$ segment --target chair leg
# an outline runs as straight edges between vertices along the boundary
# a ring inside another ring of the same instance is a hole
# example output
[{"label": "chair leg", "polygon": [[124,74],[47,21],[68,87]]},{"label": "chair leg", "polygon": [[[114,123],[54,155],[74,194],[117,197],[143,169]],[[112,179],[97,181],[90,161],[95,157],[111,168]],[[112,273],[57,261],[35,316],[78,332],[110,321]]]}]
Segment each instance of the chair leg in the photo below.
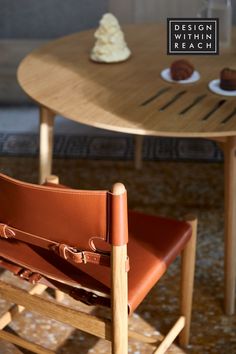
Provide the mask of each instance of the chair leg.
[{"label": "chair leg", "polygon": [[192,217],[193,218],[187,218],[187,222],[191,225],[192,229],[192,235],[190,240],[182,253],[181,278],[181,297],[180,301],[181,313],[186,319],[184,327],[179,336],[179,341],[181,346],[187,346],[189,342],[191,321],[192,303],[193,292],[194,278],[195,265],[196,251],[197,227],[197,219]]},{"label": "chair leg", "polygon": [[125,245],[123,246],[112,246],[112,298],[112,354],[128,354],[128,285],[126,266],[127,256],[127,246]]}]

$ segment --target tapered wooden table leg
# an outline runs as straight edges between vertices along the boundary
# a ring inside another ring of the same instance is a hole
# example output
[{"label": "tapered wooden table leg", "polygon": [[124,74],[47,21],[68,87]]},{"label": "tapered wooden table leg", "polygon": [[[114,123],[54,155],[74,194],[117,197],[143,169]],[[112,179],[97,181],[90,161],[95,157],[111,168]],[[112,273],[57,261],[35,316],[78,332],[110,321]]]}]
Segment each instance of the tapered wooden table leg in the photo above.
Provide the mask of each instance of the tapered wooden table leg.
[{"label": "tapered wooden table leg", "polygon": [[52,167],[53,144],[53,134],[54,122],[55,114],[51,111],[44,107],[40,107],[40,133],[39,160],[39,183],[41,183],[45,182],[46,177],[50,175],[51,175]]},{"label": "tapered wooden table leg", "polygon": [[236,256],[236,137],[229,137],[226,142],[224,147],[225,165],[225,312],[228,316],[234,314],[235,308],[235,295],[236,273],[236,264],[235,260]]}]

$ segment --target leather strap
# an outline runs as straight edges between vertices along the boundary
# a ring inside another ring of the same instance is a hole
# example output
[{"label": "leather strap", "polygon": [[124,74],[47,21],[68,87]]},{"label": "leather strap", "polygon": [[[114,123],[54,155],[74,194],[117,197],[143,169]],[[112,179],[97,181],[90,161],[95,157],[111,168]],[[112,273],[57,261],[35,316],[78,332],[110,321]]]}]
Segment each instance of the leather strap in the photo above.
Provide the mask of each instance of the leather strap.
[{"label": "leather strap", "polygon": [[64,244],[60,244],[54,241],[50,240],[10,227],[5,224],[0,224],[0,237],[7,238],[13,238],[26,243],[46,249],[54,251],[57,254],[64,259],[74,264],[87,263],[97,264],[105,266],[110,266],[110,255],[91,251],[82,251]]},{"label": "leather strap", "polygon": [[35,284],[41,280],[42,276],[38,273],[36,273],[32,271],[21,266],[11,262],[1,257],[0,260],[0,265],[11,272],[16,276],[20,277],[20,278],[28,281],[32,283],[33,284]]},{"label": "leather strap", "polygon": [[111,302],[110,298],[100,296],[92,292],[82,289],[74,288],[76,289],[72,289],[69,293],[70,296],[79,301],[87,305],[98,305],[108,307],[110,307],[111,303]]},{"label": "leather strap", "polygon": [[41,280],[42,276],[38,273],[32,272],[31,270],[22,268],[16,275],[20,277],[20,278],[28,281],[33,284],[35,284],[39,282]]},{"label": "leather strap", "polygon": [[4,259],[0,257],[0,264],[6,269],[10,271],[15,275],[26,281],[33,283],[31,284],[41,283],[46,285],[50,287],[54,287],[66,293],[72,297],[76,300],[88,305],[98,305],[103,306],[110,307],[110,298],[101,296],[91,291],[86,290],[81,288],[71,288],[70,286],[63,284],[59,282],[54,282],[54,284],[50,283],[50,279],[49,281],[43,276],[30,270],[15,264]]},{"label": "leather strap", "polygon": [[14,231],[11,230],[8,226],[4,224],[0,224],[0,237],[4,238],[8,239],[6,238],[11,238],[15,237],[15,235]]},{"label": "leather strap", "polygon": [[79,251],[72,247],[70,247],[64,244],[57,244],[59,245],[54,245],[50,248],[61,257],[73,263],[77,264],[82,263],[86,264],[87,263],[97,264],[105,266],[110,266],[110,255],[87,251]]},{"label": "leather strap", "polygon": [[9,226],[5,224],[0,223],[0,236],[4,238],[13,238],[23,242],[47,249],[49,249],[53,244],[57,244],[56,242],[46,239],[42,237],[25,232],[15,228]]}]

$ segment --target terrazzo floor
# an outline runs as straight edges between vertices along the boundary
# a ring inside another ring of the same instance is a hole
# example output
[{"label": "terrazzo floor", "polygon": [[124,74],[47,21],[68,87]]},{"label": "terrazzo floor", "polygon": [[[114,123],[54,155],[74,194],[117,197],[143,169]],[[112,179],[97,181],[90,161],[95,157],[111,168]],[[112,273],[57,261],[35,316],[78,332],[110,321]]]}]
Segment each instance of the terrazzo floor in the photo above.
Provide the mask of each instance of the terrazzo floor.
[{"label": "terrazzo floor", "polygon": [[[197,213],[199,220],[199,225],[196,270],[192,325],[191,345],[187,348],[181,349],[176,345],[171,346],[167,353],[206,354],[206,353],[231,354],[236,353],[236,316],[226,317],[223,312],[223,172],[223,164],[167,162],[145,162],[141,171],[135,171],[131,162],[60,160],[54,160],[54,173],[60,176],[61,182],[77,188],[108,188],[115,182],[120,181],[124,183],[128,191],[129,203],[130,208],[156,214],[180,217],[188,213]],[[107,342],[103,341],[59,323],[25,311],[9,326],[9,330],[54,350],[60,354],[110,353],[110,346]],[[169,268],[168,272],[139,307],[136,312],[130,319],[130,326],[144,333],[159,332],[164,333],[170,324],[174,323],[178,313],[179,260]],[[9,175],[30,182],[37,182],[37,160],[30,158],[0,158],[0,171]],[[128,352],[136,354],[147,354],[153,352],[153,348],[130,340]],[[0,354],[12,354],[29,353],[13,346],[0,340]],[[100,314],[107,313],[103,308],[97,310],[78,303],[66,296],[64,303]],[[16,283],[16,279],[7,272],[3,272],[0,277],[10,282]],[[0,311],[3,312],[10,305],[4,301],[0,299]],[[44,296],[53,296],[50,292]],[[20,283],[21,287],[29,284]]]}]

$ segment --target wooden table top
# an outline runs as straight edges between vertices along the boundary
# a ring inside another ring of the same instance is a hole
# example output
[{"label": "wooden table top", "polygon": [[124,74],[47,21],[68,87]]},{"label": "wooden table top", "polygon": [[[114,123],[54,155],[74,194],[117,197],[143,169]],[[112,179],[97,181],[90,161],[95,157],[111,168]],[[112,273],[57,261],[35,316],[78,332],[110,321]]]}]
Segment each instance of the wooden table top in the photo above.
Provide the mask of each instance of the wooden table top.
[{"label": "wooden table top", "polygon": [[208,90],[208,82],[213,79],[219,78],[219,71],[226,66],[236,69],[236,28],[233,32],[233,43],[232,47],[221,52],[220,56],[187,56],[201,75],[200,80],[193,84],[168,83],[162,80],[160,76],[162,69],[169,67],[170,63],[181,56],[166,56],[166,35],[165,28],[160,25],[131,25],[124,28],[127,42],[132,52],[132,56],[128,61],[117,64],[99,64],[92,62],[89,58],[89,54],[94,42],[94,30],[73,34],[51,42],[28,55],[21,63],[18,69],[18,79],[21,86],[28,95],[38,103],[63,116],[78,122],[100,128],[133,134],[167,136],[198,137],[216,137],[236,135],[236,103],[235,96],[231,98],[214,94]]}]

